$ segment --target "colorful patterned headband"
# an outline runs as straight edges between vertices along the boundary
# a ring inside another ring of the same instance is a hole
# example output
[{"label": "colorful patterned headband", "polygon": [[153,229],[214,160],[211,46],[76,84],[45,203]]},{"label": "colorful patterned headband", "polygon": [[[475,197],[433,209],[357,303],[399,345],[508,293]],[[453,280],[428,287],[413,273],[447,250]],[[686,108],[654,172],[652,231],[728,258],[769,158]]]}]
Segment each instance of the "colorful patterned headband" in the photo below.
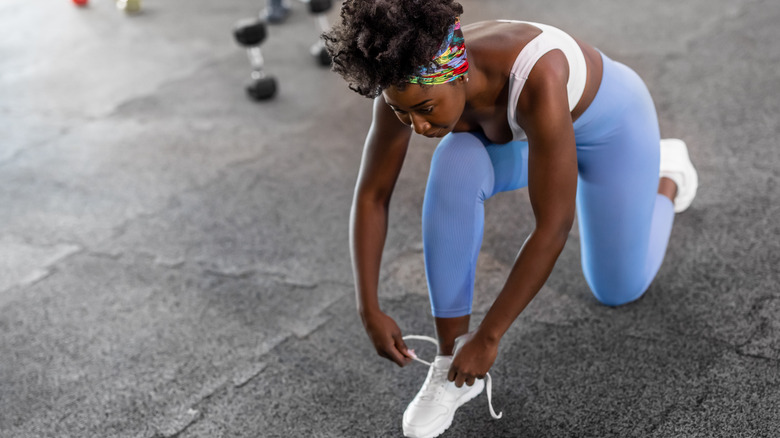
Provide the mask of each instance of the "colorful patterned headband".
[{"label": "colorful patterned headband", "polygon": [[467,73],[469,64],[466,55],[466,51],[464,39],[460,24],[459,18],[456,18],[455,23],[449,27],[448,35],[433,58],[433,63],[437,66],[433,69],[428,66],[421,67],[417,76],[410,77],[408,82],[411,83],[431,85],[450,82]]}]

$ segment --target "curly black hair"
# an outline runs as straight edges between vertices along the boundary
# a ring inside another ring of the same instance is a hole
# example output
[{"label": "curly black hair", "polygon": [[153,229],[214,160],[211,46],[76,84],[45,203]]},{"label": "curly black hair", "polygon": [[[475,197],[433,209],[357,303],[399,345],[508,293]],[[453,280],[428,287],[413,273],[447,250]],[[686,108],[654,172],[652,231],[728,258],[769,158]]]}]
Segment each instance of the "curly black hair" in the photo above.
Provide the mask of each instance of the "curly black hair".
[{"label": "curly black hair", "polygon": [[349,88],[366,97],[375,98],[386,88],[393,86],[403,87],[411,76],[418,73],[421,67],[432,68],[432,61],[455,18],[463,13],[462,5],[452,0],[345,0],[341,10],[341,22],[322,35],[327,49],[333,60],[332,69],[341,75],[349,84]]}]

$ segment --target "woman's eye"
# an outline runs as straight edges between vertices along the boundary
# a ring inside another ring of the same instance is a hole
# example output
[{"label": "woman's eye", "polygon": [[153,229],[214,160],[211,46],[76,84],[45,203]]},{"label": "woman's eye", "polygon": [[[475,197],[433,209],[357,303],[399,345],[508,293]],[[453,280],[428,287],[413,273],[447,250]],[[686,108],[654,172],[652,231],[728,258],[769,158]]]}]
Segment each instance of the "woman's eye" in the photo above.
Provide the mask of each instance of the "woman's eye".
[{"label": "woman's eye", "polygon": [[430,107],[421,108],[419,111],[421,113],[428,114],[432,112],[433,108],[432,106]]},{"label": "woman's eye", "polygon": [[396,111],[396,117],[403,123],[407,125],[411,125],[411,121],[407,113],[405,113],[401,111]]}]

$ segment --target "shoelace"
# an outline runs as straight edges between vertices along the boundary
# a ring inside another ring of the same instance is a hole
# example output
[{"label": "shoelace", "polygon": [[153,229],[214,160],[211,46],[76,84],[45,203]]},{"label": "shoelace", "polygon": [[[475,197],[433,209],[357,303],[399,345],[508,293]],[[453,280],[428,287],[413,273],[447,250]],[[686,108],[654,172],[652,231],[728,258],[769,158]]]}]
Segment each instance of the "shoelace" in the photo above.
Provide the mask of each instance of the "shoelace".
[{"label": "shoelace", "polygon": [[[503,412],[496,413],[492,404],[492,379],[489,373],[485,374],[486,392],[491,416],[495,419],[499,419],[503,417]],[[421,340],[430,342],[434,344],[438,347],[438,341],[435,339],[427,336],[419,335],[408,335],[403,337],[404,340]],[[430,367],[432,364],[418,357],[413,352],[412,357],[413,359]]]},{"label": "shoelace", "polygon": [[[425,382],[421,391],[422,396],[421,397],[422,400],[435,400],[439,398],[444,390],[445,385],[447,382],[447,378],[448,370],[429,366],[430,371],[432,374],[430,379],[426,378]],[[422,363],[425,361],[418,359],[416,359]]]}]

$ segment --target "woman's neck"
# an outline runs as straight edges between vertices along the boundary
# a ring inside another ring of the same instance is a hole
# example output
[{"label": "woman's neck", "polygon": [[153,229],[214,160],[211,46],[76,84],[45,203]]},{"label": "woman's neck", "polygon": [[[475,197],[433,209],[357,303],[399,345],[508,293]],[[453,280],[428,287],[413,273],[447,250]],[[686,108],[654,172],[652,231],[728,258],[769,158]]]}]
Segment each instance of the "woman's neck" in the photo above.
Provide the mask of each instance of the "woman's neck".
[{"label": "woman's neck", "polygon": [[475,65],[469,69],[468,80],[466,84],[466,102],[464,114],[471,118],[478,118],[482,115],[495,113],[495,107],[500,106],[505,107],[508,78],[499,77],[502,75],[491,72],[487,72]]}]

